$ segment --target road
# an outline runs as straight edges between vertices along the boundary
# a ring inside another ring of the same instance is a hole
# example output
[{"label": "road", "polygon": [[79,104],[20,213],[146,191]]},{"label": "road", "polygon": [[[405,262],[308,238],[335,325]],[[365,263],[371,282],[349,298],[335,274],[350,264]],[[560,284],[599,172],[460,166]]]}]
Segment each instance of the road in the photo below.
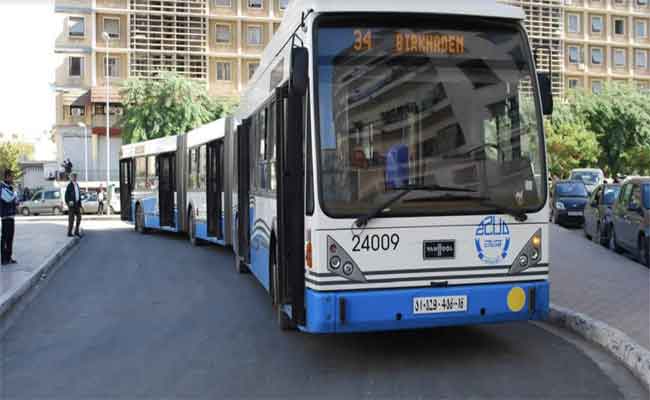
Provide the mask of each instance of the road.
[{"label": "road", "polygon": [[230,252],[214,247],[192,248],[185,239],[169,234],[138,235],[119,222],[87,222],[87,235],[72,254],[13,317],[1,338],[0,399],[58,398],[62,399],[207,398],[349,399],[466,398],[523,399],[527,398],[594,399],[647,398],[647,394],[621,365],[578,339],[553,332],[540,324],[525,323],[401,332],[318,336],[277,330],[266,293],[250,276],[235,274]]}]

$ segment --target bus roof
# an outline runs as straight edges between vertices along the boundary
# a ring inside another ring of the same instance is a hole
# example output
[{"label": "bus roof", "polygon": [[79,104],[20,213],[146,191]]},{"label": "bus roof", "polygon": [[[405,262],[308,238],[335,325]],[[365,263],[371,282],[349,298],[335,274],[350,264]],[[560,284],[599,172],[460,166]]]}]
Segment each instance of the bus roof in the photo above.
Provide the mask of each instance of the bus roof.
[{"label": "bus roof", "polygon": [[398,1],[392,0],[295,0],[290,4],[287,14],[292,14],[312,9],[317,13],[342,12],[384,13],[413,13],[480,16],[514,19],[525,19],[525,14],[521,8],[500,4],[493,0],[460,0],[450,1],[402,0]]},{"label": "bus roof", "polygon": [[175,151],[177,146],[177,136],[170,136],[166,137],[122,146],[120,154],[120,159],[132,158],[135,157],[166,153]]},{"label": "bus roof", "polygon": [[206,124],[194,129],[186,134],[187,138],[187,144],[188,148],[194,147],[206,143],[213,141],[213,140],[225,137],[226,123],[227,118],[222,118],[220,119]]}]

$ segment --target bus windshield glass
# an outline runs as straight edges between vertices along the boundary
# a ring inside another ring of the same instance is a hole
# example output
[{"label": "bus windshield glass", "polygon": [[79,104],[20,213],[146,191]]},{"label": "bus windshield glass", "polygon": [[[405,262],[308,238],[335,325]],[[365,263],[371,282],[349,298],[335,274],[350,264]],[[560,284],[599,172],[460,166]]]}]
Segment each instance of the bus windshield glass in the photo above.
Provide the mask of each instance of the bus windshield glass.
[{"label": "bus windshield glass", "polygon": [[319,135],[320,201],[325,212],[332,217],[352,217],[361,215],[385,203],[400,192],[407,190],[407,194],[381,212],[384,216],[488,214],[499,208],[533,212],[541,209],[546,199],[546,177],[540,113],[537,97],[532,58],[522,29],[515,23],[497,23],[479,19],[426,19],[393,23],[382,21],[365,23],[348,19],[328,20],[323,16],[318,24],[316,53]]}]

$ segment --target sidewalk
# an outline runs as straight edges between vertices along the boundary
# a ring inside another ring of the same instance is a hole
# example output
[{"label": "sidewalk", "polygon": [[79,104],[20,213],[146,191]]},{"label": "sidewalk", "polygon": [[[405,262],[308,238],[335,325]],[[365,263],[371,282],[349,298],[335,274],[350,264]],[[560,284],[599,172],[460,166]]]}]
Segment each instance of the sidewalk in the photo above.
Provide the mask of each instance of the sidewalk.
[{"label": "sidewalk", "polygon": [[573,231],[551,225],[551,303],[573,310],[605,323],[623,332],[646,349],[650,349],[650,271],[639,263],[623,255],[618,254],[586,239],[581,230]]},{"label": "sidewalk", "polygon": [[43,271],[48,269],[55,264],[65,251],[76,243],[79,239],[66,237],[67,222],[54,220],[47,222],[27,221],[16,218],[16,232],[14,242],[14,257],[19,264],[0,266],[0,317],[30,288],[35,281],[39,279]]}]

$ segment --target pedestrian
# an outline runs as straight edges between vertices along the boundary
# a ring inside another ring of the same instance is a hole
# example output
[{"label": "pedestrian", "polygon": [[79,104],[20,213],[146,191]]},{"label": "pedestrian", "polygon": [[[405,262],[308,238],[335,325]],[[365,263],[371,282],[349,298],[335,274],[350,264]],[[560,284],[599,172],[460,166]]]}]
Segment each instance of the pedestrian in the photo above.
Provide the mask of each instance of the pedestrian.
[{"label": "pedestrian", "polygon": [[18,202],[18,197],[13,188],[13,176],[11,170],[5,170],[4,175],[4,180],[0,184],[0,216],[1,222],[0,253],[0,265],[16,264],[18,262],[12,257],[13,241],[15,229],[15,225],[14,216],[15,216]]},{"label": "pedestrian", "polygon": [[[75,173],[70,175],[71,179],[66,189],[65,196],[65,200],[68,205],[68,237],[73,237],[72,233],[73,225],[75,225],[75,231],[74,236],[81,237],[79,229],[80,229],[81,217],[81,192],[77,180],[77,174]],[[76,225],[74,223],[76,217]]]},{"label": "pedestrian", "polygon": [[98,209],[97,213],[98,215],[102,215],[104,212],[104,206],[105,196],[104,189],[100,187],[99,192],[97,197],[98,201]]}]

